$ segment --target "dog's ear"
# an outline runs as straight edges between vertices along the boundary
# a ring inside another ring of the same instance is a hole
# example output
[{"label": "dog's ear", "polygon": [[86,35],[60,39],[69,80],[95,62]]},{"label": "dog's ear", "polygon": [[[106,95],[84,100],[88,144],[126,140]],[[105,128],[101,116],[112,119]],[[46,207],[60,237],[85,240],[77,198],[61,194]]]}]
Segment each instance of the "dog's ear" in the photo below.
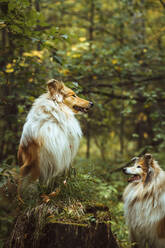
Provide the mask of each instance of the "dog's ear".
[{"label": "dog's ear", "polygon": [[48,89],[52,98],[55,98],[55,95],[59,94],[63,88],[64,86],[65,85],[61,82],[57,80],[53,79],[49,80],[47,83]]},{"label": "dog's ear", "polygon": [[145,164],[148,168],[151,164],[153,160],[152,155],[148,153],[147,152],[144,156]]},{"label": "dog's ear", "polygon": [[48,88],[50,92],[50,93],[59,92],[60,92],[63,87],[63,83],[57,80],[53,79],[52,79],[48,81],[47,84]]}]

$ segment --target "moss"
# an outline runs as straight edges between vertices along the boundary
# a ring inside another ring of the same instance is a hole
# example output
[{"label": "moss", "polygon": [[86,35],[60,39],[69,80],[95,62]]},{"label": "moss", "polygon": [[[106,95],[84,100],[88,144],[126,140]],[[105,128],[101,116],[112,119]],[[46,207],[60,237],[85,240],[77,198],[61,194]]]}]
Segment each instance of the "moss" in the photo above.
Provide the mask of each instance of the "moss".
[{"label": "moss", "polygon": [[89,225],[85,224],[72,222],[68,222],[64,221],[65,222],[59,221],[57,221],[53,219],[52,219],[48,222],[50,223],[63,224],[73,226],[77,226],[86,227]]},{"label": "moss", "polygon": [[110,213],[108,207],[102,204],[98,203],[91,203],[91,205],[90,206],[88,201],[88,203],[82,203],[78,201],[73,201],[69,203],[71,204],[63,204],[63,207],[60,203],[59,206],[56,202],[56,206],[51,206],[51,213],[47,218],[47,222],[53,222],[59,221],[67,223],[67,222],[72,223],[77,223],[88,224],[96,222],[109,222],[111,218],[110,217]]}]

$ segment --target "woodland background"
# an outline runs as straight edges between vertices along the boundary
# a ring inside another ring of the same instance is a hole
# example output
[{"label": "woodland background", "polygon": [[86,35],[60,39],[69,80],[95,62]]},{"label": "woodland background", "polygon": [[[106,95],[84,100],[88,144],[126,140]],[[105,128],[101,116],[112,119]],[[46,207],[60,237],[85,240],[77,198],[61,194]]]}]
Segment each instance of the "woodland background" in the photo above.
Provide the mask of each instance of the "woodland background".
[{"label": "woodland background", "polygon": [[[94,102],[94,107],[88,114],[79,116],[84,135],[75,163],[75,167],[81,174],[90,176],[96,180],[100,194],[100,201],[105,203],[111,208],[113,229],[121,243],[123,247],[128,247],[127,230],[124,223],[123,216],[122,193],[127,181],[120,171],[114,171],[133,157],[145,151],[152,152],[163,168],[165,157],[165,34],[165,0],[43,0],[0,0],[0,144],[0,187],[4,184],[7,178],[18,169],[16,156],[20,137],[26,116],[35,98],[45,91],[47,81],[52,78],[63,80],[81,96]],[[2,241],[9,231],[13,219],[12,206],[0,198],[0,234]]]}]

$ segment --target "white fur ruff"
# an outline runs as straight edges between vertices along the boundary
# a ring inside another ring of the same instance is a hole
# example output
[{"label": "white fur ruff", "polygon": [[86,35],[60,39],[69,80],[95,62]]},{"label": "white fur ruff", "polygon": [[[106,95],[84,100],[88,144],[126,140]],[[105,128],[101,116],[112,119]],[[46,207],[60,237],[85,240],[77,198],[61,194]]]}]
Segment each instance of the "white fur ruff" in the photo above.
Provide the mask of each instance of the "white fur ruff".
[{"label": "white fur ruff", "polygon": [[79,144],[80,138],[82,136],[82,132],[78,120],[76,119],[72,110],[62,103],[60,98],[59,101],[60,102],[54,101],[50,98],[48,93],[42,95],[37,99],[35,101],[27,117],[25,125],[24,125],[21,139],[20,144],[25,147],[29,145],[31,141],[36,141],[39,146],[38,154],[40,173],[40,179],[45,183],[49,183],[51,179],[59,175],[69,168],[77,152]]},{"label": "white fur ruff", "polygon": [[[151,248],[165,248],[165,236],[159,238],[158,230],[158,226],[160,221],[165,218],[165,173],[159,166],[155,160],[154,162],[156,171],[157,171],[156,176],[154,170],[153,173],[152,179],[146,186],[142,182],[136,183],[130,183],[126,188],[123,195],[124,201],[124,212],[127,224],[130,230],[131,240],[140,243],[135,247],[144,248],[148,247]],[[165,229],[163,233],[165,235]],[[148,244],[148,246],[145,245]]]}]

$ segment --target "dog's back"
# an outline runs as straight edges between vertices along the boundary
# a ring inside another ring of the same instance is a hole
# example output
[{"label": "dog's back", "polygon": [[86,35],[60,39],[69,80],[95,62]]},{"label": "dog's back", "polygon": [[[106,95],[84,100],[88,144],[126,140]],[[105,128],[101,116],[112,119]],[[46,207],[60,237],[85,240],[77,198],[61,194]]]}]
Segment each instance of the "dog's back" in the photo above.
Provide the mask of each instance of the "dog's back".
[{"label": "dog's back", "polygon": [[133,175],[131,182],[126,188],[123,195],[124,201],[124,209],[126,221],[130,232],[131,241],[137,243],[134,247],[143,248],[147,247],[158,248],[165,248],[165,173],[159,166],[156,161],[152,160],[152,156],[148,161],[145,155],[143,159],[138,159],[133,167],[129,167],[125,169],[125,173]]}]

